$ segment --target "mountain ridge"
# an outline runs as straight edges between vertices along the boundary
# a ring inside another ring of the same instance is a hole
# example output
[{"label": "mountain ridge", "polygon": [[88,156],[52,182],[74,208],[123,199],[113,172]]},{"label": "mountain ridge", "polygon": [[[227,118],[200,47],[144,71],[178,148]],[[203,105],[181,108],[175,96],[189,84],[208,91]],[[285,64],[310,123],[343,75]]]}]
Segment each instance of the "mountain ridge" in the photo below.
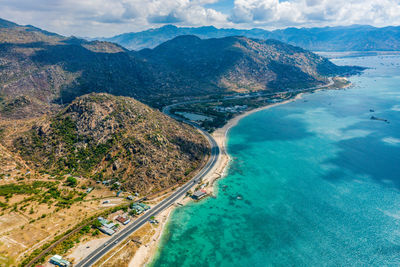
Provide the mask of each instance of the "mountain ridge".
[{"label": "mountain ridge", "polygon": [[9,27],[0,29],[0,114],[7,118],[21,118],[42,115],[72,101],[77,97],[90,93],[107,93],[132,97],[147,104],[159,108],[168,103],[168,99],[188,96],[192,97],[264,90],[272,91],[311,87],[325,83],[329,76],[352,74],[357,73],[361,68],[336,66],[325,58],[300,48],[279,41],[254,39],[239,36],[207,39],[201,39],[192,35],[179,36],[160,45],[153,49],[147,49],[140,51],[130,51],[117,44],[104,41],[88,41],[74,37],[66,37],[29,27],[13,24]]},{"label": "mountain ridge", "polygon": [[212,38],[241,35],[249,38],[266,39],[274,39],[309,50],[316,51],[374,51],[372,50],[393,51],[400,50],[400,26],[389,26],[380,28],[368,25],[361,25],[339,26],[334,27],[296,28],[292,27],[270,31],[262,29],[256,28],[246,30],[230,28],[215,28],[214,26],[192,27],[177,27],[173,25],[166,25],[162,27],[139,32],[129,32],[106,38],[92,38],[101,40],[115,42],[131,50],[140,50],[146,48],[153,48],[161,43],[171,39],[180,35],[196,35],[203,39]]},{"label": "mountain ridge", "polygon": [[59,106],[72,101],[77,97],[93,92],[129,96],[155,107],[162,107],[167,99],[178,97],[207,95],[260,90],[285,90],[308,87],[324,83],[328,76],[353,74],[350,68],[336,66],[320,56],[299,48],[277,41],[268,41],[235,36],[205,40],[192,36],[177,37],[154,48],[141,51],[130,51],[117,44],[104,41],[88,41],[74,37],[66,37],[29,27],[12,24],[10,28],[0,28],[0,97],[0,114],[5,117],[16,118],[30,117],[42,114]]}]

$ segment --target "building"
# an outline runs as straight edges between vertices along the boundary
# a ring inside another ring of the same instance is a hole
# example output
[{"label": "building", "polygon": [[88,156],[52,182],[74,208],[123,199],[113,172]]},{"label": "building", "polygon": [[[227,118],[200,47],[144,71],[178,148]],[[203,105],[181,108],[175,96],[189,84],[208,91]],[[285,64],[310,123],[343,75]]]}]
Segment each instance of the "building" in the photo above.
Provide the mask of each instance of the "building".
[{"label": "building", "polygon": [[104,226],[103,226],[99,228],[98,229],[105,234],[110,235],[110,236],[114,234],[115,232],[115,230],[108,228]]},{"label": "building", "polygon": [[141,206],[136,203],[134,203],[133,205],[132,203],[131,209],[136,211],[136,215],[137,213],[138,215],[144,212],[145,211]]},{"label": "building", "polygon": [[147,205],[143,203],[138,203],[139,207],[140,206],[146,211],[150,209],[150,206]]},{"label": "building", "polygon": [[69,267],[71,265],[70,262],[67,261],[61,258],[63,257],[59,255],[55,255],[51,257],[49,262],[54,265],[64,267]]},{"label": "building", "polygon": [[95,188],[93,187],[89,187],[86,192],[89,193]]},{"label": "building", "polygon": [[206,191],[204,190],[199,190],[195,192],[194,193],[192,196],[193,199],[197,200],[201,199],[207,195]]},{"label": "building", "polygon": [[98,217],[98,220],[102,226],[97,228],[100,230],[100,231],[108,235],[112,235],[116,232],[115,229],[117,228],[116,224],[112,223],[113,222],[108,222],[107,220],[102,217]]},{"label": "building", "polygon": [[103,225],[108,223],[108,221],[102,217],[98,217],[98,221]]},{"label": "building", "polygon": [[131,209],[136,211],[136,214],[140,214],[150,209],[150,206],[147,205],[143,203],[133,203],[131,207]]},{"label": "building", "polygon": [[119,216],[116,218],[116,222],[117,221],[124,225],[128,224],[130,222],[130,218],[126,216]]}]

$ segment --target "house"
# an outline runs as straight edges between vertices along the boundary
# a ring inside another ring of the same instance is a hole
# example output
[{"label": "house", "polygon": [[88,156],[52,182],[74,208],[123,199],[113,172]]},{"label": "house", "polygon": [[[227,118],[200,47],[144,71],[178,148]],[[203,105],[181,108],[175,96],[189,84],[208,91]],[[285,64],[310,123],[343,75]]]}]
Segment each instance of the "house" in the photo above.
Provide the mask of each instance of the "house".
[{"label": "house", "polygon": [[136,211],[137,214],[140,214],[150,209],[150,206],[147,205],[143,203],[133,203],[131,207],[131,209]]},{"label": "house", "polygon": [[138,203],[139,207],[140,206],[146,211],[150,209],[150,206],[147,205],[143,203]]},{"label": "house", "polygon": [[90,193],[94,188],[95,187],[89,187],[86,192],[86,193]]},{"label": "house", "polygon": [[131,195],[126,198],[129,200],[133,200],[135,198]]},{"label": "house", "polygon": [[108,235],[113,235],[115,232],[116,226],[117,225],[113,223],[108,221],[102,217],[97,217],[98,220],[102,226],[97,228],[100,230],[100,231]]},{"label": "house", "polygon": [[123,191],[121,190],[119,190],[116,194],[116,195],[118,198]]},{"label": "house", "polygon": [[120,222],[122,225],[125,225],[129,223],[130,222],[130,218],[129,218],[126,216],[118,216],[116,219],[116,221]]},{"label": "house", "polygon": [[109,223],[103,224],[103,226],[109,229],[115,229],[116,228],[116,224],[111,222],[107,222]]},{"label": "house", "polygon": [[113,223],[108,221],[102,217],[98,217],[98,221],[103,225],[101,226],[104,226],[111,229],[114,228],[115,228],[115,224]]},{"label": "house", "polygon": [[71,265],[70,262],[67,261],[61,258],[63,257],[59,255],[55,255],[51,257],[49,262],[54,265],[64,267],[69,267]]},{"label": "house", "polygon": [[105,234],[110,235],[110,236],[114,234],[115,232],[115,230],[108,228],[104,226],[103,226],[99,228],[98,229]]},{"label": "house", "polygon": [[140,206],[136,203],[134,203],[133,205],[132,203],[131,209],[136,211],[136,215],[137,213],[138,215],[144,212],[145,210]]},{"label": "house", "polygon": [[193,199],[198,200],[199,200],[207,195],[207,194],[205,190],[197,190],[199,191],[194,192],[192,196]]}]

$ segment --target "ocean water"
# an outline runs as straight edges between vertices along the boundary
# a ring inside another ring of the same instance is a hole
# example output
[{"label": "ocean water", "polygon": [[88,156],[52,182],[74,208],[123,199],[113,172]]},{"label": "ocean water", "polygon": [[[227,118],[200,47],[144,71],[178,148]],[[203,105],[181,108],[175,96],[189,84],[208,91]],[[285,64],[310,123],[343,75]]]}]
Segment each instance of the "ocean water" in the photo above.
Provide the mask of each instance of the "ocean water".
[{"label": "ocean water", "polygon": [[[152,266],[400,266],[400,56],[375,56],[366,57],[335,59],[336,64],[348,64],[372,67],[361,75],[350,78],[354,85],[351,89],[332,91],[322,91],[306,95],[301,100],[255,113],[243,119],[229,133],[228,150],[233,159],[226,176],[216,184],[216,198],[211,198],[176,209],[173,213]],[[391,123],[370,120],[371,115],[386,119]]]}]

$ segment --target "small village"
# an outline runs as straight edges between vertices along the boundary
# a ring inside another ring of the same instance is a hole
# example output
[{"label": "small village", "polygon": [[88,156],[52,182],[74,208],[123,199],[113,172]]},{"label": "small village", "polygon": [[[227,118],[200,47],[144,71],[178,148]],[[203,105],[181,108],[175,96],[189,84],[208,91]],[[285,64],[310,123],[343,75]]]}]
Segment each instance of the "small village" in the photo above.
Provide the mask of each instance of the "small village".
[{"label": "small village", "polygon": [[[97,217],[92,226],[105,236],[111,237],[116,233],[124,229],[135,220],[151,209],[150,205],[146,204],[141,200],[136,201],[133,200],[139,197],[139,193],[134,193],[123,198],[127,201],[133,201],[130,205],[128,209],[118,211],[106,216],[101,216]],[[68,260],[68,256],[64,257],[58,254],[55,254],[50,257],[47,265],[37,265],[40,266],[55,266],[66,267],[73,266],[72,262]],[[197,186],[194,192],[187,195],[187,196],[195,201],[199,201],[209,195],[204,188],[207,184],[202,184]],[[111,186],[116,183],[111,180],[107,180],[105,181],[98,181],[97,183],[106,186]],[[108,199],[102,200],[100,205],[113,205],[112,197]],[[148,219],[148,223],[156,225],[160,222],[153,216]],[[116,197],[120,197],[127,192],[117,189]],[[88,187],[87,193],[94,191],[95,187]],[[88,245],[86,248],[89,249]],[[177,203],[179,205],[183,204]]]}]

